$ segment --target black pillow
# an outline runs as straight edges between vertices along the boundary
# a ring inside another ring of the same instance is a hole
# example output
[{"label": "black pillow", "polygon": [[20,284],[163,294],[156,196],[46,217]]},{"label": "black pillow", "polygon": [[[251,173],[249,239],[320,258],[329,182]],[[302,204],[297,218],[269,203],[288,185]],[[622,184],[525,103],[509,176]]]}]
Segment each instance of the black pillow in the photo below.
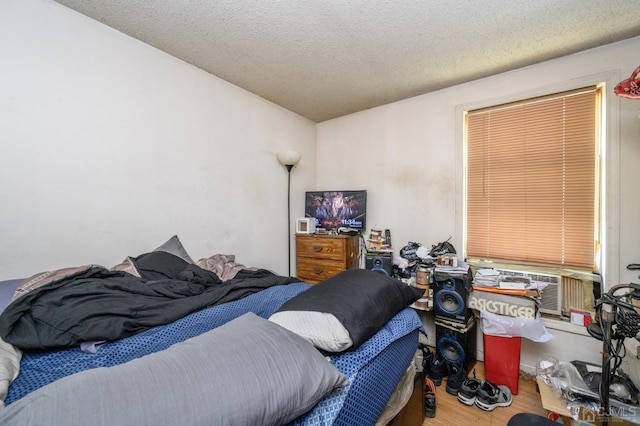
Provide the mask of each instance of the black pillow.
[{"label": "black pillow", "polygon": [[153,251],[155,252],[146,253],[138,256],[132,260],[141,278],[149,280],[177,279],[181,279],[180,274],[183,271],[190,265],[187,261],[173,254],[162,251]]},{"label": "black pillow", "polygon": [[[353,344],[349,349],[355,349],[372,336],[394,316],[403,309],[421,298],[424,293],[423,289],[412,287],[378,272],[362,269],[349,269],[315,285],[284,303],[276,313],[292,311],[308,311],[332,314],[349,333]],[[309,325],[300,324],[300,328],[304,328]]]}]

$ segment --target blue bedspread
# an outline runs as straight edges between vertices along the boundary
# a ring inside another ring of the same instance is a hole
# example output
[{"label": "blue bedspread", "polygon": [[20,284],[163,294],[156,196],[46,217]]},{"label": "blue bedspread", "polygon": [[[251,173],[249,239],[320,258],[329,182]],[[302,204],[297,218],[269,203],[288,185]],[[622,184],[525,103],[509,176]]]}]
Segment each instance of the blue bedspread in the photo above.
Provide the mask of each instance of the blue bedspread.
[{"label": "blue bedspread", "polygon": [[[92,368],[117,365],[148,354],[165,349],[174,344],[213,329],[247,312],[252,312],[264,318],[271,316],[285,301],[309,288],[307,284],[297,283],[281,286],[275,286],[233,302],[223,304],[197,312],[167,325],[156,327],[136,335],[106,344],[94,354],[83,353],[79,348],[49,352],[35,353],[25,353],[22,360],[20,374],[10,387],[5,403],[9,405],[31,392],[62,377]],[[396,340],[422,327],[420,320],[414,310],[406,309],[399,313],[374,336],[356,350],[333,356],[334,363],[353,383],[358,377],[358,372],[390,344]],[[326,397],[309,413],[295,424],[330,424],[343,405],[350,387],[336,390]],[[256,356],[259,356],[259,348],[256,348]]]},{"label": "blue bedspread", "polygon": [[[373,360],[393,343],[405,336],[423,327],[417,313],[408,307],[400,312],[394,317],[372,337],[355,350],[331,356],[334,365],[349,378],[350,383],[347,387],[336,389],[317,404],[314,409],[292,424],[297,425],[331,425],[342,408],[347,396],[357,384],[361,385],[367,381],[366,375],[367,367],[373,364]],[[398,353],[389,357],[381,359],[374,367],[385,370],[389,375],[393,369],[397,372],[396,379],[384,389],[381,383],[376,383],[372,386],[360,386],[358,390],[367,389],[379,390],[381,392],[389,392],[382,398],[372,398],[372,395],[359,393],[355,398],[359,404],[368,405],[374,400],[379,409],[374,418],[369,419],[371,424],[375,423],[397,381],[406,369],[415,352],[415,346],[405,345],[400,351],[405,358],[406,363],[399,366],[390,364],[397,364],[400,357]],[[368,423],[364,419],[365,413],[359,413],[358,425],[364,425]],[[415,341],[417,345],[417,332]]]}]

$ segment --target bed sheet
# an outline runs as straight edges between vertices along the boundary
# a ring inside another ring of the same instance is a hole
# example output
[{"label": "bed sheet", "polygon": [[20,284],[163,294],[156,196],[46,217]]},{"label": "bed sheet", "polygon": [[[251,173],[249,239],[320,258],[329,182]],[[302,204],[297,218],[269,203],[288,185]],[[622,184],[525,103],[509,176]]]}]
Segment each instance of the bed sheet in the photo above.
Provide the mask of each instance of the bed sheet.
[{"label": "bed sheet", "polygon": [[[11,386],[5,403],[9,405],[36,389],[67,375],[92,368],[116,365],[167,348],[171,345],[215,328],[247,312],[251,312],[268,319],[285,301],[309,288],[309,284],[295,283],[282,286],[275,286],[233,302],[223,304],[197,312],[165,326],[156,327],[136,335],[118,341],[105,344],[95,354],[85,353],[78,348],[49,352],[29,352],[24,354],[21,366],[21,373]],[[338,424],[367,424],[371,422],[349,423],[346,413],[359,412],[364,400],[370,401],[375,407],[369,407],[370,417],[374,417],[381,412],[393,389],[413,356],[417,342],[417,330],[423,327],[415,311],[408,308],[399,313],[372,338],[356,350],[331,356],[335,366],[349,378],[351,383],[348,387],[337,389],[326,397],[309,413],[296,421],[296,425],[312,425],[332,424],[342,416],[348,420]],[[376,380],[387,378],[391,385],[371,383],[367,384],[370,371],[375,369]],[[255,354],[259,357],[259,347]]]},{"label": "bed sheet", "polygon": [[40,352],[24,352],[21,364],[21,372],[9,389],[5,404],[8,405],[36,389],[65,376],[92,368],[114,366],[167,348],[173,344],[204,333],[248,312],[252,312],[264,318],[268,318],[286,300],[307,289],[308,284],[301,283],[284,286],[276,286],[233,302],[223,304],[194,313],[167,325],[152,328],[136,335],[103,345],[95,354],[82,352],[79,347],[64,350]]}]

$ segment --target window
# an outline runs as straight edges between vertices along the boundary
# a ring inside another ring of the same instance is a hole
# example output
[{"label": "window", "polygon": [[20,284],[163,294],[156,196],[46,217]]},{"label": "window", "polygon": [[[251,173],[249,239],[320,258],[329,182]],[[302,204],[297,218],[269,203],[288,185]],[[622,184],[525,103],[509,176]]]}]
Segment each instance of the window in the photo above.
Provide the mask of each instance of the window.
[{"label": "window", "polygon": [[594,269],[600,229],[599,173],[601,89],[595,86],[587,88],[466,112],[466,253],[468,258],[540,266],[571,268],[589,272]]}]

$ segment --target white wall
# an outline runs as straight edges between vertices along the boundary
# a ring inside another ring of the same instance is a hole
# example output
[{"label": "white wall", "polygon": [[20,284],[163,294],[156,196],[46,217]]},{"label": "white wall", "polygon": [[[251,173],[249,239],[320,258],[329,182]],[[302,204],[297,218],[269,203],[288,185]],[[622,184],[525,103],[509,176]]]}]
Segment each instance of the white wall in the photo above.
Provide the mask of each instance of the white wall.
[{"label": "white wall", "polygon": [[[316,189],[354,187],[368,189],[368,225],[391,229],[394,247],[398,250],[409,241],[417,241],[429,246],[452,236],[453,245],[462,253],[463,206],[462,201],[462,111],[469,106],[482,106],[607,80],[607,87],[607,189],[608,238],[605,248],[607,259],[605,280],[608,285],[637,280],[637,274],[626,270],[626,264],[640,261],[640,220],[640,193],[637,188],[640,177],[640,101],[626,100],[613,95],[613,86],[623,78],[627,78],[640,63],[640,37],[453,87],[318,124]],[[586,336],[557,331],[554,340],[546,344],[523,343],[522,363],[532,367],[541,353],[552,352],[564,360],[571,360],[579,353],[584,353],[582,359],[599,363],[598,342]],[[431,320],[426,320],[432,345],[435,341]]]},{"label": "white wall", "polygon": [[[240,262],[287,274],[286,169],[278,163],[274,153],[282,149],[296,149],[302,153],[301,163],[292,171],[292,198],[302,200],[304,190],[314,185],[316,124],[73,11],[50,0],[2,0],[0,10],[0,279],[17,278],[58,267],[95,263],[110,266],[121,261],[126,255],[136,255],[152,249],[177,233],[192,256],[197,259],[219,253],[234,253]],[[303,214],[303,202],[292,204],[293,218]]]}]

